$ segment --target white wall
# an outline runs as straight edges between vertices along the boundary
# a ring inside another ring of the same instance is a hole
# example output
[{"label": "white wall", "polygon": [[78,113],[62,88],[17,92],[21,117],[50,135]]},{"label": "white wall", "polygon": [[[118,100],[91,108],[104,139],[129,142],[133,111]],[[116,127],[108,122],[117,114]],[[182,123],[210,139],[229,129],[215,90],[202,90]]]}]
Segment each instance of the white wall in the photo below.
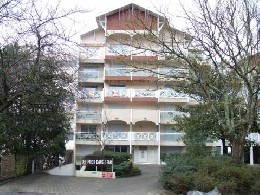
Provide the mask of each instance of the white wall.
[{"label": "white wall", "polygon": [[47,171],[47,173],[49,173],[51,175],[67,176],[75,176],[75,167],[74,163],[69,164],[63,165],[59,167],[54,167],[56,168]]}]

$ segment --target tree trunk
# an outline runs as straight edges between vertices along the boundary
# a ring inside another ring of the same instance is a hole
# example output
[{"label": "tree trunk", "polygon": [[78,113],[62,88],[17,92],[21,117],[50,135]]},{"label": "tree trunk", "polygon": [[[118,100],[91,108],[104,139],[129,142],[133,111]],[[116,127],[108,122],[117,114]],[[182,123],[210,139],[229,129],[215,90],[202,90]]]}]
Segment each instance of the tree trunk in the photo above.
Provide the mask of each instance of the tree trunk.
[{"label": "tree trunk", "polygon": [[226,139],[224,138],[222,138],[221,141],[222,141],[223,155],[224,155],[228,154],[228,150],[225,143],[226,143]]},{"label": "tree trunk", "polygon": [[244,155],[244,142],[241,142],[241,140],[235,140],[232,144],[231,142],[232,146],[232,160],[233,162],[238,164],[243,163]]}]

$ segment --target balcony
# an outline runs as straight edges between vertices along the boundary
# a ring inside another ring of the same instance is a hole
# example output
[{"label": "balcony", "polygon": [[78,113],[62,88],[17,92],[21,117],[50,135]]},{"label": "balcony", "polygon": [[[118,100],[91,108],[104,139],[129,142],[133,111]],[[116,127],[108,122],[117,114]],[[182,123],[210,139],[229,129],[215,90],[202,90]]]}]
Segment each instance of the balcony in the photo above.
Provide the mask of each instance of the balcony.
[{"label": "balcony", "polygon": [[129,89],[117,89],[113,88],[111,89],[105,89],[105,96],[104,100],[106,101],[115,102],[126,102],[124,101],[130,102],[131,96],[131,90]]},{"label": "balcony", "polygon": [[139,101],[148,102],[157,102],[158,100],[158,92],[156,90],[144,89],[133,89],[132,100],[134,102],[141,102]]},{"label": "balcony", "polygon": [[188,76],[189,72],[188,69],[182,68],[159,68],[159,72],[158,70],[159,75],[159,79],[162,79],[163,81],[168,80],[172,81],[173,80],[177,80],[181,78],[182,79]]},{"label": "balcony", "polygon": [[97,47],[94,47],[90,45],[90,46],[82,48],[80,54],[79,58],[81,63],[90,63],[88,62],[95,63],[104,63],[105,55],[105,47],[101,46]]},{"label": "balcony", "polygon": [[157,74],[152,72],[148,70],[139,70],[128,68],[107,68],[106,71],[105,80],[110,81],[136,81],[157,80],[158,78]]},{"label": "balcony", "polygon": [[162,102],[182,102],[184,103],[189,102],[189,98],[186,94],[177,92],[173,90],[167,89],[165,90],[159,90],[159,101]]},{"label": "balcony", "polygon": [[131,109],[114,109],[110,108],[112,109],[104,109],[103,112],[103,117],[105,121],[123,121],[127,123],[128,124],[130,124],[131,120]]},{"label": "balcony", "polygon": [[76,122],[79,123],[89,123],[100,124],[102,122],[101,119],[101,113],[94,111],[80,111],[76,112]]},{"label": "balcony", "polygon": [[184,133],[161,133],[160,136],[160,145],[165,146],[173,146],[171,145],[178,146],[184,146],[184,144],[182,140],[182,138],[184,135]]},{"label": "balcony", "polygon": [[103,98],[102,91],[96,91],[89,90],[85,91],[79,91],[76,98],[77,98],[77,101],[82,102],[95,102],[99,103],[103,102]]},{"label": "balcony", "polygon": [[104,82],[103,75],[100,70],[100,72],[98,71],[88,71],[84,70],[86,71],[79,71],[78,75],[79,73],[78,78],[79,82],[87,82],[102,83]]},{"label": "balcony", "polygon": [[132,144],[135,145],[158,145],[159,137],[159,133],[157,132],[132,132]]},{"label": "balcony", "polygon": [[174,124],[174,118],[177,117],[181,117],[187,114],[188,113],[184,113],[179,111],[160,111],[160,123],[163,124]]},{"label": "balcony", "polygon": [[158,110],[154,110],[138,109],[132,109],[132,123],[135,124],[136,122],[143,121],[150,121],[156,124],[156,126],[159,122],[159,117]]},{"label": "balcony", "polygon": [[158,137],[159,133],[157,132],[109,132],[105,134],[105,139],[110,140],[111,140],[111,144],[126,145],[130,144],[130,140],[131,140],[133,145],[158,145],[159,135]]},{"label": "balcony", "polygon": [[75,134],[75,138],[76,144],[85,144],[94,145],[98,144],[98,140],[97,142],[99,135],[95,134],[93,134],[85,132],[76,132]]},{"label": "balcony", "polygon": [[122,44],[110,44],[106,49],[105,59],[110,60],[120,59],[137,60],[156,60],[159,58],[154,53],[148,50],[142,49],[137,49],[134,47]]},{"label": "balcony", "polygon": [[251,133],[248,135],[248,139],[255,142],[256,143],[260,144],[260,133]]},{"label": "balcony", "polygon": [[106,71],[105,80],[114,81],[129,81],[133,79],[131,79],[132,77],[132,72],[131,74],[132,69],[124,68],[109,68],[111,69],[106,69]]}]

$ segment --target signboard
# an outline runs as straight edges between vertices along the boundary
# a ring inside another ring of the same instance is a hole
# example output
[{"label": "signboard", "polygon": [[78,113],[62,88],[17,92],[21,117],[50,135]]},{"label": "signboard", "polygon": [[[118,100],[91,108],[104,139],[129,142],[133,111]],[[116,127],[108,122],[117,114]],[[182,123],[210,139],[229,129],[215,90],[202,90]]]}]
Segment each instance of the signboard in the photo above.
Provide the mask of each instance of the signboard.
[{"label": "signboard", "polygon": [[112,180],[113,176],[113,172],[102,172],[102,178],[111,178]]},{"label": "signboard", "polygon": [[94,156],[87,156],[86,158],[81,161],[82,166],[83,165],[90,166],[112,166],[113,164],[113,159],[111,158],[105,158]]}]

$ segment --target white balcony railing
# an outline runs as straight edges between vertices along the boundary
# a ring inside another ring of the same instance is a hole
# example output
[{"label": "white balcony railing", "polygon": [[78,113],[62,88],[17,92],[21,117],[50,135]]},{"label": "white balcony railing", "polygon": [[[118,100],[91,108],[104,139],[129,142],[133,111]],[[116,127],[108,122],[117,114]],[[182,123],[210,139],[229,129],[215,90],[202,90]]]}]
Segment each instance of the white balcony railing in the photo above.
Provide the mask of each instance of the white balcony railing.
[{"label": "white balcony railing", "polygon": [[129,136],[128,134],[130,133],[126,132],[108,132],[105,134],[105,138],[109,140],[120,140],[125,141],[129,140]]},{"label": "white balcony railing", "polygon": [[161,98],[188,98],[188,95],[187,95],[183,93],[176,92],[175,90],[167,89],[163,90],[159,90],[160,99]]},{"label": "white balcony railing", "polygon": [[76,114],[76,119],[79,120],[101,120],[101,113],[94,111],[77,111]]},{"label": "white balcony railing", "polygon": [[109,89],[105,89],[105,97],[129,97],[130,99],[131,95],[131,90],[129,89],[119,89],[111,88]]},{"label": "white balcony railing", "polygon": [[110,69],[106,69],[106,76],[131,76],[132,74],[132,69],[124,68],[108,68]]},{"label": "white balcony railing", "polygon": [[248,135],[248,139],[251,141],[253,141],[260,144],[260,133],[251,133]]},{"label": "white balcony railing", "polygon": [[175,117],[181,117],[187,114],[188,113],[184,113],[179,111],[160,111],[160,122],[162,123],[166,123],[173,122]]},{"label": "white balcony railing", "polygon": [[182,141],[182,139],[184,135],[184,133],[161,133],[160,136],[161,141],[174,141],[174,142],[178,141]]},{"label": "white balcony railing", "polygon": [[76,132],[75,135],[76,140],[87,140],[92,141],[98,139],[98,135],[97,134],[93,134],[85,132]]},{"label": "white balcony railing", "polygon": [[77,95],[77,99],[80,100],[94,99],[98,100],[96,99],[100,99],[101,101],[102,97],[102,91],[94,91],[88,90],[86,91],[79,91]]},{"label": "white balcony railing", "polygon": [[133,89],[132,97],[136,97],[140,98],[147,97],[151,97],[149,98],[153,97],[157,98],[158,96],[158,92],[156,90],[142,89]]},{"label": "white balcony railing", "polygon": [[158,133],[156,132],[132,132],[132,140],[137,141],[158,141]]},{"label": "white balcony railing", "polygon": [[[166,141],[175,142],[182,141],[182,139],[184,135],[184,133],[160,133],[160,134],[157,132],[107,132],[105,135],[104,139],[108,140],[119,141],[130,141],[131,138],[133,142],[134,141],[159,141],[159,136],[157,135],[160,135],[160,140],[162,141]],[[75,135],[76,140],[89,141],[98,141],[100,137],[100,135],[94,133],[80,132],[76,132]]]}]

